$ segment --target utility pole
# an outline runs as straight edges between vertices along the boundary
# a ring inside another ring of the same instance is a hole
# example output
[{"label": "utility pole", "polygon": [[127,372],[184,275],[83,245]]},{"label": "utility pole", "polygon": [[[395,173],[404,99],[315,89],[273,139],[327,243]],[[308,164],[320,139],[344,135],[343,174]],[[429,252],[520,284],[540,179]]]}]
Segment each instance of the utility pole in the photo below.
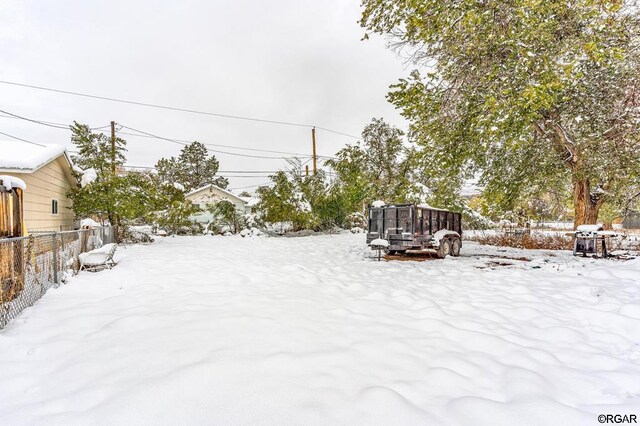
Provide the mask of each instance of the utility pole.
[{"label": "utility pole", "polygon": [[[115,146],[116,147],[115,122],[116,121],[111,121],[111,166],[112,176],[115,177],[116,175]],[[118,215],[114,213],[113,217],[114,223],[111,223],[112,226],[115,225],[115,234],[116,242],[119,243],[120,241],[119,224],[119,220]]]},{"label": "utility pole", "polygon": [[115,128],[115,121],[111,121],[111,167],[113,175],[115,175],[116,171],[115,156],[115,147],[116,143]]},{"label": "utility pole", "polygon": [[312,134],[313,154],[313,174],[315,175],[317,172],[317,162],[316,147],[315,128],[314,126],[312,129]]}]

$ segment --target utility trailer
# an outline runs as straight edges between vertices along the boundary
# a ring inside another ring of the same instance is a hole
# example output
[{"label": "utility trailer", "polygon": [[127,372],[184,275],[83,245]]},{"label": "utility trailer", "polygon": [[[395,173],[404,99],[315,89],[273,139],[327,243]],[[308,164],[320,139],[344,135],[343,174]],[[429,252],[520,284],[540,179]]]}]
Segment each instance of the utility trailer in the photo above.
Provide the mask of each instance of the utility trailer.
[{"label": "utility trailer", "polygon": [[386,249],[389,254],[402,253],[409,251],[424,251],[435,252],[440,259],[449,255],[458,256],[462,245],[462,225],[461,214],[424,205],[406,204],[397,204],[395,205],[369,205],[368,210],[368,221],[367,244],[377,239],[385,239],[389,244]]}]

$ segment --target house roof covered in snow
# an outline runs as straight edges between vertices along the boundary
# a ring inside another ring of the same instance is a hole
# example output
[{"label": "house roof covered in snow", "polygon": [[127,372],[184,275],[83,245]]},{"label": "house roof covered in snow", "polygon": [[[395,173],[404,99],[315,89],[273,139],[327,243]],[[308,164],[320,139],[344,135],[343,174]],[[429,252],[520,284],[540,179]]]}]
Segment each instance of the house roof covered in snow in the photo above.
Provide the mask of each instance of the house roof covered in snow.
[{"label": "house roof covered in snow", "polygon": [[248,197],[238,196],[238,198],[242,199],[246,204],[249,207],[253,207],[257,205],[259,203],[260,199],[256,197]]},{"label": "house roof covered in snow", "polygon": [[194,195],[205,190],[213,189],[214,188],[219,191],[232,198],[245,204],[247,204],[246,197],[241,197],[227,190],[223,189],[218,186],[213,184],[210,184],[196,189],[190,192],[185,195],[187,197]]},{"label": "house roof covered in snow", "polygon": [[0,141],[0,172],[13,173],[33,173],[50,162],[63,155],[70,166],[72,164],[64,146],[55,144],[40,146],[18,141],[6,141]]}]

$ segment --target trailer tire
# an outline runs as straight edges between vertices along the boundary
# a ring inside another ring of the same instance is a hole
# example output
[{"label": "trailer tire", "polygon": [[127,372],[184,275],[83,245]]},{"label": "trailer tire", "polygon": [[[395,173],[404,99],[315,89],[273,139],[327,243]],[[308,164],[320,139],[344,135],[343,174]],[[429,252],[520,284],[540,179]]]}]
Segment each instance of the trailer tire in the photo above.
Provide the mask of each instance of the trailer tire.
[{"label": "trailer tire", "polygon": [[438,247],[437,253],[437,257],[441,259],[443,259],[450,253],[451,249],[451,243],[449,239],[447,238],[443,238],[440,242],[439,249]]},{"label": "trailer tire", "polygon": [[461,242],[460,238],[456,237],[453,237],[451,243],[451,248],[450,252],[451,256],[456,257],[460,255],[461,246]]}]

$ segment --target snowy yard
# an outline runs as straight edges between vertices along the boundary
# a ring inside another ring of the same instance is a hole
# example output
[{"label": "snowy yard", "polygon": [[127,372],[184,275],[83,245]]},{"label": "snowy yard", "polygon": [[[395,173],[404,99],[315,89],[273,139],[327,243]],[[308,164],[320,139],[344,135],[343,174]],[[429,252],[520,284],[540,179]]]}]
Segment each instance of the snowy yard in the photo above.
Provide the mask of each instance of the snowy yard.
[{"label": "snowy yard", "polygon": [[60,289],[53,290],[0,333],[0,409],[3,424],[385,424],[597,424],[598,413],[640,414],[640,261],[625,262],[572,258],[567,252],[549,256],[543,251],[504,250],[467,243],[459,259],[377,262],[364,244],[364,235],[343,234],[301,238],[169,237],[152,245],[120,248],[121,263],[113,270],[96,273],[84,272]]}]

